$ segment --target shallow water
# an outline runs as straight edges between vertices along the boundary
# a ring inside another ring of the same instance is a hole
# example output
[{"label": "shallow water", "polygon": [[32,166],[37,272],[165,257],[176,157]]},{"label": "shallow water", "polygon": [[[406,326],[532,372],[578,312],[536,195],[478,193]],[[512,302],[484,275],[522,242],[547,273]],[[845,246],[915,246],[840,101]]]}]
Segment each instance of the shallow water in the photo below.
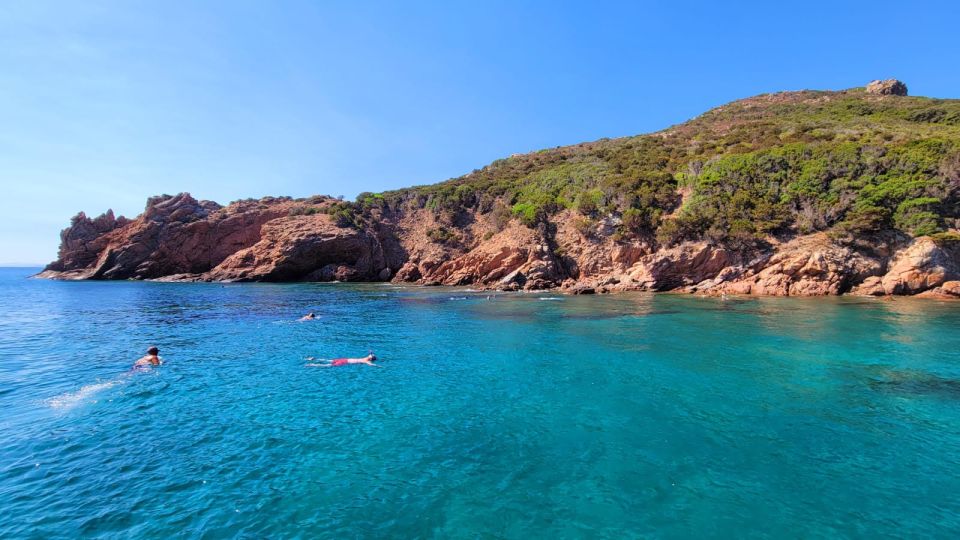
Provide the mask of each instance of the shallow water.
[{"label": "shallow water", "polygon": [[[0,537],[397,537],[401,538],[552,537],[955,537],[960,530],[960,303],[907,299],[716,299],[646,294],[588,297],[406,288],[387,285],[271,284],[66,283],[23,279],[30,271],[3,268],[0,278]],[[362,356],[372,347],[383,360],[381,369],[358,366],[330,369],[304,367],[306,357]],[[129,366],[149,344],[159,345],[166,366],[132,374]],[[311,309],[321,318],[310,323],[295,320]]]}]

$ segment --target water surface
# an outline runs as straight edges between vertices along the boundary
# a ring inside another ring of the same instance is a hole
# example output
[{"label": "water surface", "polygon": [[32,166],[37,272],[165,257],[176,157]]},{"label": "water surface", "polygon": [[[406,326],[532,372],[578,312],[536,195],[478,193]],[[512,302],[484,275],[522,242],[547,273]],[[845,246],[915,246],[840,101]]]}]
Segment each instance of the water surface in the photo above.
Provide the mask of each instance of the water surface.
[{"label": "water surface", "polygon": [[[960,303],[907,299],[706,299],[687,296],[635,294],[589,297],[408,288],[387,285],[269,284],[67,283],[24,279],[30,270],[2,269],[0,281],[0,537],[395,537],[401,538],[554,537],[956,537],[960,530]],[[385,367],[308,368],[304,357],[360,356],[373,348]],[[142,373],[128,373],[130,365],[151,343],[159,346],[167,365]],[[295,322],[307,310],[319,314],[314,322]]]}]

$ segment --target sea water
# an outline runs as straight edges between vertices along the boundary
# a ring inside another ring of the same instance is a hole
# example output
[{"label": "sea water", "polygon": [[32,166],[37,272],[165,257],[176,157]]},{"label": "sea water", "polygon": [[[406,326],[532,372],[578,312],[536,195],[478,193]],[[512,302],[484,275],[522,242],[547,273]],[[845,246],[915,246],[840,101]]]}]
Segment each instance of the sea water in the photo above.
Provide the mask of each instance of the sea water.
[{"label": "sea water", "polygon": [[[34,269],[0,270],[0,537],[273,538],[293,537],[508,538],[957,537],[960,525],[960,303],[905,298],[727,299],[645,294],[580,297],[370,284],[179,284],[136,282],[60,282],[25,279]],[[362,356],[375,350],[383,367],[308,368],[306,357]],[[129,368],[150,344],[160,346],[164,366],[135,373]],[[296,321],[311,310],[318,320]]]}]

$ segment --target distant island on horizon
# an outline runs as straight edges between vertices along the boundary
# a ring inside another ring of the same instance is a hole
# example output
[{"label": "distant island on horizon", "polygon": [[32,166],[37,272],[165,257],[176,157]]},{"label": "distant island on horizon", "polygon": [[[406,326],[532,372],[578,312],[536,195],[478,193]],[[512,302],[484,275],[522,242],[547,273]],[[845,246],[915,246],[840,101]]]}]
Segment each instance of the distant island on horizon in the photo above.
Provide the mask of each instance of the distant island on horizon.
[{"label": "distant island on horizon", "polygon": [[197,281],[389,281],[427,285],[462,285],[501,290],[559,289],[573,294],[635,290],[788,296],[863,295],[918,295],[942,298],[960,298],[960,100],[911,97],[902,81],[887,80],[844,91],[798,91],[759,95],[717,107],[690,121],[650,134],[590,142],[510,156],[458,178],[435,184],[379,193],[362,193],[352,202],[326,196],[304,198],[272,197],[235,201],[226,206],[182,194],[150,197],[142,214],[130,220],[109,211],[93,219],[80,212],[62,233],[58,258],[37,276],[58,279]]}]

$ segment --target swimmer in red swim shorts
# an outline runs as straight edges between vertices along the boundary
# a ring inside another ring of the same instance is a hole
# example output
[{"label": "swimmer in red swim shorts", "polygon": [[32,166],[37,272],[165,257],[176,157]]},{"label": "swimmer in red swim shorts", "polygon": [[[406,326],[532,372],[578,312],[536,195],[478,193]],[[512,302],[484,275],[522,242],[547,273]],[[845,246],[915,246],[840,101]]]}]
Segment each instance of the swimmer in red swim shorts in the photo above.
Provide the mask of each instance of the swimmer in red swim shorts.
[{"label": "swimmer in red swim shorts", "polygon": [[[377,367],[383,367],[372,363],[378,359],[372,352],[364,358],[339,358],[322,361],[322,363],[309,363],[305,365],[308,367],[337,367],[356,364],[362,364]],[[315,360],[311,357],[308,357],[307,360]]]}]

